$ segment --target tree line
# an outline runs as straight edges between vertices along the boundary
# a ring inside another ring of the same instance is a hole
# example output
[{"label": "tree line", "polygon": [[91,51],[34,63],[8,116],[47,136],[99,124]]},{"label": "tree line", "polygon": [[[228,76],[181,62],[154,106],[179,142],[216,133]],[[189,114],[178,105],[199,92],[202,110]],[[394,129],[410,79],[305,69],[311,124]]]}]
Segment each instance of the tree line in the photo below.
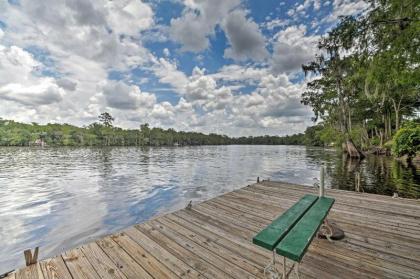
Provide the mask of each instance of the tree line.
[{"label": "tree line", "polygon": [[337,26],[319,41],[318,45],[320,52],[310,63],[302,66],[304,73],[311,76],[311,80],[302,96],[302,103],[311,106],[315,115],[313,120],[322,123],[310,128],[309,132],[318,135],[316,139],[325,144],[341,145],[350,157],[363,157],[362,151],[374,147],[385,148],[392,145],[392,141],[400,129],[412,129],[405,132],[413,145],[417,145],[416,151],[420,151],[420,131],[418,117],[420,102],[420,2],[412,0],[403,1],[397,0],[367,0],[370,5],[369,11],[361,15],[343,17]]},{"label": "tree line", "polygon": [[28,124],[16,122],[12,120],[0,120],[0,146],[27,146],[36,145],[59,146],[176,146],[199,145],[223,145],[238,144],[283,145],[293,145],[304,144],[304,134],[299,134],[288,136],[268,136],[230,137],[213,133],[207,134],[196,132],[191,132],[177,131],[173,129],[164,129],[156,127],[150,127],[147,123],[140,125],[139,129],[123,129],[112,125],[114,119],[110,114],[105,112],[99,116],[99,121],[91,124],[85,127],[79,127],[68,124],[50,124],[42,125],[35,123]]}]

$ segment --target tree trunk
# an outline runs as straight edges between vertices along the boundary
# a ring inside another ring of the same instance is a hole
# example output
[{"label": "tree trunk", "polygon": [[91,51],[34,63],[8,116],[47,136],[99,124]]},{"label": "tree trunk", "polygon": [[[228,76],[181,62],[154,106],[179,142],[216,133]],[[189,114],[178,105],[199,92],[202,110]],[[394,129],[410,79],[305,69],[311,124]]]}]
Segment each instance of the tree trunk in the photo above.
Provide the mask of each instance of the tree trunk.
[{"label": "tree trunk", "polygon": [[342,145],[342,149],[343,153],[347,153],[347,146],[346,142],[343,142]]},{"label": "tree trunk", "polygon": [[380,140],[380,145],[382,148],[383,144],[384,135],[382,131],[383,130],[379,130]]},{"label": "tree trunk", "polygon": [[[343,144],[343,149],[347,154],[348,157],[352,158],[356,158],[360,159],[364,157],[362,153],[357,149],[352,140],[349,134],[350,114],[351,112],[347,113],[346,104],[344,100],[344,97],[341,78],[341,74],[338,75],[336,81],[336,88],[339,102],[339,106],[341,113],[338,114],[339,118],[340,126],[342,134],[345,135],[346,140]],[[340,73],[340,69],[339,70]]]},{"label": "tree trunk", "polygon": [[[384,126],[384,132],[383,136],[380,137],[387,138],[388,132],[387,117],[386,112],[382,117],[383,122]],[[381,147],[383,142],[381,139]]]},{"label": "tree trunk", "polygon": [[389,135],[388,139],[392,138],[392,124],[391,117],[391,113],[389,113],[388,116],[388,121],[389,129],[388,127]]},{"label": "tree trunk", "polygon": [[341,81],[338,77],[336,80],[336,84],[337,88],[336,88],[338,95],[338,101],[341,114],[340,112],[338,115],[340,125],[340,129],[343,134],[343,135],[347,133],[347,122],[346,111],[341,84]]},{"label": "tree trunk", "polygon": [[370,145],[370,141],[369,134],[367,130],[365,121],[363,121],[362,137],[362,141],[364,144],[364,146],[368,146]]},{"label": "tree trunk", "polygon": [[351,114],[350,110],[349,109],[348,120],[348,129],[350,133],[352,129]]},{"label": "tree trunk", "polygon": [[400,118],[399,115],[401,103],[401,98],[398,103],[398,105],[393,98],[392,100],[391,98],[392,101],[395,113],[395,130],[398,131],[399,129]]},{"label": "tree trunk", "polygon": [[350,137],[347,137],[345,145],[346,147],[345,151],[346,150],[348,157],[352,158],[356,158],[360,159],[364,158],[364,156],[361,151],[359,151],[357,147],[355,145]]}]

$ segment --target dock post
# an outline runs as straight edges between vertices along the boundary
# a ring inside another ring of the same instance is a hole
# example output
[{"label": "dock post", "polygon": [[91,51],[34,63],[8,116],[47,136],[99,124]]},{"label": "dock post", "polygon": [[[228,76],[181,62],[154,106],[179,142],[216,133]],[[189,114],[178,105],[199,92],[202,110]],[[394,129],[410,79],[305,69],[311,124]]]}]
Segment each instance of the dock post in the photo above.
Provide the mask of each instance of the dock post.
[{"label": "dock post", "polygon": [[360,192],[360,173],[358,172],[356,172],[356,177],[355,181],[356,179],[355,183],[356,187],[355,185],[355,190],[358,192]]},{"label": "dock post", "polygon": [[319,192],[319,196],[322,197],[324,196],[324,168],[323,164],[321,165],[320,174],[320,183]]},{"label": "dock post", "polygon": [[30,249],[24,251],[24,254],[26,265],[27,266],[37,263],[39,250],[39,247],[36,247],[34,251],[34,252],[33,256],[32,253]]}]

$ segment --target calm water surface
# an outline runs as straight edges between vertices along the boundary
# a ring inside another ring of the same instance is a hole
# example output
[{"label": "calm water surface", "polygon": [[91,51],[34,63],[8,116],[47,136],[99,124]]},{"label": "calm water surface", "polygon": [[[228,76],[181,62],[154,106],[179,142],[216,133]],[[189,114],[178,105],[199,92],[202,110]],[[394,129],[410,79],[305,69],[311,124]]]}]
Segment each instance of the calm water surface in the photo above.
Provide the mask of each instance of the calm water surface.
[{"label": "calm water surface", "polygon": [[397,161],[381,157],[369,157],[360,163],[347,161],[337,151],[299,146],[204,146],[200,147],[158,148],[12,148],[0,147],[0,274],[23,265],[23,250],[39,246],[43,258],[52,256],[62,251],[151,218],[156,215],[182,208],[191,200],[202,201],[257,181],[256,176],[312,186],[318,177],[321,164],[325,164],[327,170],[326,187],[355,190],[355,175],[360,172],[362,191],[390,195],[396,191],[401,196],[420,198],[420,178],[415,168],[404,166]]}]

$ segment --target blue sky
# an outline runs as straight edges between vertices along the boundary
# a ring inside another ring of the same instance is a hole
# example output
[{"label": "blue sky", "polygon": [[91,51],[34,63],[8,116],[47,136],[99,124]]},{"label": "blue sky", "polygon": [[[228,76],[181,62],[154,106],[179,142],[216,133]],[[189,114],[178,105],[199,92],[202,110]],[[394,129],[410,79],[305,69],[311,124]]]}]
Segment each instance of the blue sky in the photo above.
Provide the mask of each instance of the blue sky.
[{"label": "blue sky", "polygon": [[336,24],[340,15],[357,15],[367,9],[367,4],[361,0],[337,0],[331,1],[309,0],[296,1],[184,0],[151,1],[131,0],[110,1],[106,0],[49,0],[41,1],[19,0],[0,0],[0,117],[27,122],[54,122],[86,125],[97,120],[97,115],[104,111],[110,112],[116,120],[116,125],[132,128],[146,122],[153,126],[205,132],[223,133],[234,136],[271,134],[280,135],[302,132],[311,122],[311,110],[299,103],[307,81],[301,71],[301,65],[310,61],[317,52],[316,42]]}]

